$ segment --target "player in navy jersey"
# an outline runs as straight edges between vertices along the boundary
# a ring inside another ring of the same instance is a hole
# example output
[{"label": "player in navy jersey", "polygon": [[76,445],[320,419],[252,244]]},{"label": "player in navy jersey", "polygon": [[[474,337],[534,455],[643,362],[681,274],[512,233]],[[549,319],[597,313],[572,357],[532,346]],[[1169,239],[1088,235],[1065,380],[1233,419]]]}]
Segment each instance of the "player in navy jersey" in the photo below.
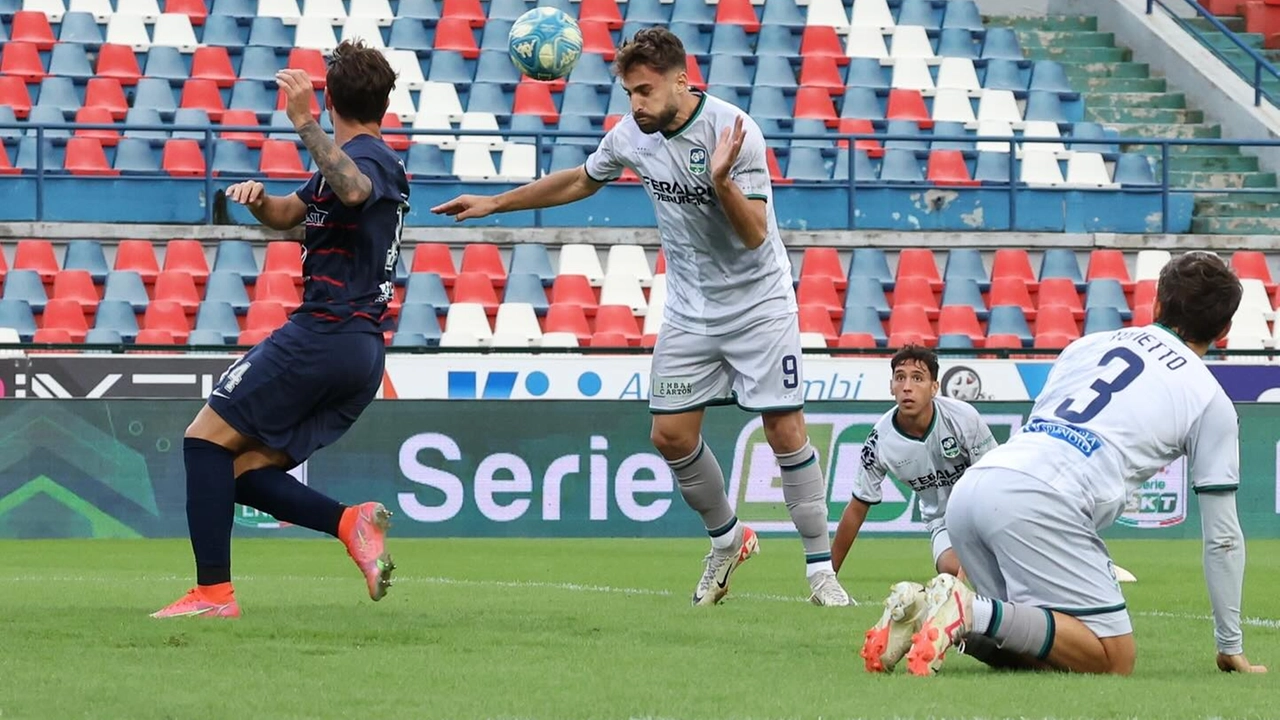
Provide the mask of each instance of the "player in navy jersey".
[{"label": "player in navy jersey", "polygon": [[313,84],[305,71],[286,69],[277,74],[277,83],[287,97],[287,114],[319,169],[296,194],[268,196],[261,182],[244,182],[228,187],[227,197],[246,206],[261,223],[279,231],[305,224],[303,259],[304,300],[286,324],[232,365],[214,387],[206,404],[186,430],[184,443],[188,523],[197,569],[197,586],[152,617],[238,617],[240,612],[231,583],[230,548],[235,503],[250,506],[284,521],[340,538],[365,577],[371,599],[380,600],[386,592],[394,565],[384,548],[389,512],[378,502],[347,507],[298,482],[286,472],[343,435],[374,398],[382,380],[385,354],[383,334],[391,325],[388,313],[409,191],[404,165],[380,137],[380,126],[397,76],[381,53],[360,43],[343,42],[333,53],[328,65],[325,104],[333,119],[334,136],[331,140],[311,115]]}]

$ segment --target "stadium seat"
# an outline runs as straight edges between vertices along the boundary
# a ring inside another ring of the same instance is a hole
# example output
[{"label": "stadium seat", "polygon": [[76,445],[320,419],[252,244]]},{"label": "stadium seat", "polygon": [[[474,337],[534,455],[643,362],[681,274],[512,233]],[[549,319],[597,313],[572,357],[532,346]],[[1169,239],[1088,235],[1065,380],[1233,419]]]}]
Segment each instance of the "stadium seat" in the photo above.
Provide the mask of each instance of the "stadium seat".
[{"label": "stadium seat", "polygon": [[1156,179],[1151,162],[1147,157],[1136,153],[1122,153],[1117,158],[1114,175],[1114,181],[1124,187],[1155,187],[1161,183]]},{"label": "stadium seat", "polygon": [[223,271],[215,271],[209,275],[205,291],[205,303],[215,303],[224,304],[231,308],[236,315],[244,315],[250,307],[250,301],[240,276],[233,272]]},{"label": "stadium seat", "polygon": [[975,310],[971,305],[949,305],[941,308],[938,320],[938,335],[963,335],[968,337],[975,346],[980,346],[986,338]]},{"label": "stadium seat", "polygon": [[259,171],[269,179],[290,179],[305,180],[313,174],[304,168],[296,146],[293,142],[282,140],[268,140],[261,146]]},{"label": "stadium seat", "polygon": [[961,280],[973,280],[982,292],[988,291],[990,284],[990,278],[985,267],[981,252],[977,249],[967,248],[955,248],[948,250],[943,275],[944,281],[948,287],[951,282]]},{"label": "stadium seat", "polygon": [[225,47],[214,46],[196,48],[192,58],[192,63],[190,73],[191,78],[213,81],[219,88],[230,88],[236,81],[238,77],[232,65],[230,56]]},{"label": "stadium seat", "polygon": [[[37,344],[70,344],[79,342],[70,330],[60,327],[46,327],[38,328],[33,337],[33,342]],[[46,352],[70,352],[59,350],[50,350]]]},{"label": "stadium seat", "polygon": [[1059,305],[1046,306],[1042,305],[1039,310],[1035,322],[1035,334],[1037,338],[1044,335],[1062,335],[1072,339],[1079,337],[1078,322],[1083,319],[1083,313],[1078,314],[1068,307]]},{"label": "stadium seat", "polygon": [[1024,142],[1019,145],[1019,151],[1023,153],[1052,153],[1060,157],[1067,153],[1065,146],[1060,142],[1029,142],[1030,139],[1057,139],[1061,137],[1058,123],[1039,120],[1027,120],[1024,126],[1023,135]]},{"label": "stadium seat", "polygon": [[618,305],[628,307],[632,313],[638,316],[646,316],[648,306],[644,291],[637,277],[629,272],[607,273],[601,288],[599,299],[599,305]]},{"label": "stadium seat", "polygon": [[103,300],[117,300],[129,303],[135,312],[143,312],[149,302],[148,293],[141,277],[137,272],[129,271],[114,271],[108,274],[104,287]]},{"label": "stadium seat", "polygon": [[0,328],[9,328],[17,331],[22,342],[31,342],[37,329],[35,319],[31,309],[24,300],[0,299]]},{"label": "stadium seat", "polygon": [[889,91],[886,107],[886,118],[890,120],[914,121],[921,129],[932,129],[933,121],[926,107],[921,93],[916,90],[895,89]]},{"label": "stadium seat", "polygon": [[374,18],[356,17],[350,17],[343,25],[339,39],[341,42],[361,40],[368,47],[381,50],[387,49],[378,20]]},{"label": "stadium seat", "polygon": [[301,304],[301,297],[298,287],[295,282],[295,276],[286,272],[275,272],[265,269],[258,277],[254,287],[253,302],[271,302],[280,304],[287,312],[291,312]]},{"label": "stadium seat", "polygon": [[1139,250],[1136,259],[1136,271],[1134,277],[1135,281],[1152,280],[1158,280],[1161,269],[1171,260],[1171,252],[1164,250]]},{"label": "stadium seat", "polygon": [[1261,314],[1268,321],[1275,320],[1276,313],[1261,281],[1253,279],[1244,279],[1240,281],[1243,292],[1240,304],[1241,311],[1247,310]]},{"label": "stadium seat", "polygon": [[922,58],[901,58],[894,61],[891,77],[891,86],[896,89],[919,91],[923,93],[931,93],[937,88],[926,59]]},{"label": "stadium seat", "polygon": [[106,43],[126,45],[139,52],[147,51],[152,46],[151,37],[142,17],[138,15],[115,13],[108,22],[105,37]]},{"label": "stadium seat", "polygon": [[602,284],[604,273],[595,246],[588,244],[565,244],[560,248],[558,274],[563,275],[580,275],[585,276],[593,287],[598,287]]},{"label": "stadium seat", "polygon": [[829,312],[823,307],[811,305],[801,305],[799,309],[799,323],[801,333],[817,333],[825,338],[827,345],[833,345],[839,334]]},{"label": "stadium seat", "polygon": [[[55,275],[55,279],[68,271],[84,271],[88,273],[92,283],[100,283],[104,281],[109,271],[101,244],[94,240],[70,240],[65,247],[62,266],[63,272]],[[5,270],[0,262],[0,278]],[[56,267],[56,259],[53,266]]]},{"label": "stadium seat", "polygon": [[845,296],[844,311],[845,316],[859,308],[868,308],[874,310],[883,319],[887,319],[890,313],[890,307],[883,289],[876,279],[868,277],[852,277],[849,281]]},{"label": "stadium seat", "polygon": [[1112,279],[1118,281],[1126,293],[1132,292],[1134,284],[1130,278],[1123,251],[1106,249],[1095,249],[1090,253],[1085,279],[1090,282],[1102,279]]},{"label": "stadium seat", "polygon": [[623,336],[628,344],[632,346],[639,346],[641,338],[641,332],[630,307],[623,305],[615,305],[601,304],[597,310],[595,318],[595,331],[617,333]]},{"label": "stadium seat", "polygon": [[302,16],[298,0],[259,0],[256,15],[260,17],[279,18],[285,25],[296,25]]},{"label": "stadium seat", "polygon": [[114,270],[119,271],[131,271],[137,273],[145,285],[153,285],[160,271],[154,249],[150,241],[142,240],[121,240],[117,247]]},{"label": "stadium seat", "polygon": [[1132,315],[1124,290],[1118,280],[1107,278],[1102,278],[1089,281],[1084,305],[1086,312],[1093,309],[1104,308],[1115,308],[1124,320],[1130,319]]},{"label": "stadium seat", "polygon": [[451,346],[450,335],[461,334],[474,338],[474,344],[483,345],[490,344],[493,334],[488,315],[492,314],[487,312],[482,306],[470,303],[455,303],[450,306],[446,319],[445,329],[440,342],[441,346]]},{"label": "stadium seat", "polygon": [[119,175],[119,171],[111,167],[99,139],[91,137],[74,137],[67,141],[64,163],[64,169],[74,176],[112,176]]},{"label": "stadium seat", "polygon": [[[76,112],[75,121],[77,125],[107,125],[114,122],[109,109],[97,107],[83,107]],[[93,139],[104,147],[115,147],[119,141],[119,132],[114,129],[100,129],[79,128],[75,129],[75,138]],[[67,169],[71,169],[69,165]]]},{"label": "stadium seat", "polygon": [[996,306],[1015,306],[1030,319],[1034,319],[1036,310],[1032,301],[1028,284],[1021,278],[1009,276],[993,276],[989,296],[989,304],[992,308],[993,313]]},{"label": "stadium seat", "polygon": [[805,249],[800,269],[801,277],[818,277],[830,279],[836,291],[844,290],[848,282],[847,275],[842,265],[837,248],[824,248],[812,247]]},{"label": "stadium seat", "polygon": [[1132,308],[1135,320],[1134,324],[1138,326],[1137,319],[1139,312],[1145,311],[1148,318],[1150,317],[1153,304],[1156,297],[1157,281],[1153,279],[1141,280],[1134,283],[1134,287]]},{"label": "stadium seat", "polygon": [[553,303],[548,310],[545,321],[544,329],[545,333],[564,332],[571,333],[576,336],[581,344],[588,343],[592,334],[587,318],[581,306],[569,304],[561,304]]},{"label": "stadium seat", "polygon": [[8,300],[16,300],[25,302],[35,313],[42,313],[48,298],[44,283],[39,273],[35,271],[15,268],[8,273],[3,283],[3,299]]},{"label": "stadium seat", "polygon": [[[888,343],[890,347],[899,347],[909,343],[919,343],[927,345],[936,345],[937,334],[925,309],[915,305],[907,305],[899,306],[895,305],[891,313],[888,324]],[[916,340],[907,340],[907,336],[914,336]]]},{"label": "stadium seat", "polygon": [[269,333],[282,326],[288,319],[286,311],[279,303],[255,301],[251,303],[246,315],[243,331],[265,331]]},{"label": "stadium seat", "polygon": [[1233,252],[1229,263],[1240,279],[1254,279],[1262,282],[1268,295],[1274,292],[1277,285],[1273,282],[1266,255],[1260,251],[1238,250]]},{"label": "stadium seat", "polygon": [[[856,334],[866,334],[871,336],[877,344],[883,345],[887,339],[881,317],[873,308],[862,306],[852,306],[847,308],[841,327],[841,335]],[[887,312],[884,317],[888,317]]]},{"label": "stadium seat", "polygon": [[303,270],[302,255],[303,249],[299,243],[292,241],[272,241],[267,243],[263,263],[263,273],[281,273],[293,278],[295,285],[301,285]]},{"label": "stadium seat", "polygon": [[450,301],[444,283],[439,275],[433,272],[414,272],[409,275],[403,304],[424,304],[433,306],[441,313],[447,312]]},{"label": "stadium seat", "polygon": [[1032,268],[1027,251],[1023,249],[1002,248],[996,250],[993,257],[993,264],[991,276],[993,281],[1003,278],[1014,278],[1027,284],[1030,291],[1034,292],[1038,287],[1038,280]]},{"label": "stadium seat", "polygon": [[453,302],[476,304],[482,306],[488,314],[493,315],[497,310],[499,300],[489,276],[482,272],[475,272],[467,271],[464,264],[463,270],[458,274],[453,287]]},{"label": "stadium seat", "polygon": [[939,35],[937,53],[939,57],[951,57],[969,60],[978,60],[980,56],[979,50],[980,42],[976,40],[976,34],[968,30],[962,29],[943,29]]},{"label": "stadium seat", "polygon": [[209,9],[205,0],[165,0],[164,13],[180,13],[186,15],[192,25],[198,27],[203,25],[208,17]]},{"label": "stadium seat", "polygon": [[491,346],[497,348],[501,347],[524,348],[540,345],[542,334],[536,317],[527,305],[513,304],[503,304],[498,311]]},{"label": "stadium seat", "polygon": [[798,304],[802,306],[812,306],[821,308],[827,312],[833,319],[838,321],[843,316],[843,307],[835,287],[831,279],[826,277],[802,275],[796,291]]},{"label": "stadium seat", "polygon": [[944,284],[938,272],[936,260],[932,250],[925,248],[905,248],[899,252],[896,277],[899,284],[904,278],[911,277],[923,278],[928,281],[932,291],[940,292]]},{"label": "stadium seat", "polygon": [[805,147],[801,146],[792,148],[786,176],[788,180],[804,182],[826,182],[831,179],[831,175],[826,166],[820,149],[813,147]]},{"label": "stadium seat", "polygon": [[597,297],[587,276],[562,272],[555,279],[552,285],[550,299],[552,305],[573,305],[583,308],[586,315],[593,315],[598,304]]},{"label": "stadium seat", "polygon": [[[549,304],[547,294],[540,278],[535,274],[515,271],[515,265],[509,276],[502,299],[502,303],[517,303],[531,306],[535,313],[540,316],[545,314]],[[439,291],[443,292],[442,284]]]},{"label": "stadium seat", "polygon": [[146,24],[157,24],[163,17],[157,0],[116,0],[116,12],[135,15],[141,17]]},{"label": "stadium seat", "polygon": [[855,248],[851,258],[848,277],[849,283],[853,284],[856,277],[872,278],[879,282],[886,291],[894,289],[894,276],[890,271],[884,251],[878,248]]},{"label": "stadium seat", "polygon": [[38,83],[47,75],[37,47],[34,43],[24,42],[9,42],[3,48],[4,52],[0,56],[0,74],[13,77],[19,78],[28,83]]},{"label": "stadium seat", "polygon": [[424,273],[433,273],[438,275],[446,288],[453,286],[457,273],[451,251],[447,245],[432,243],[418,243],[415,247],[411,270],[411,274]]},{"label": "stadium seat", "polygon": [[1125,326],[1120,311],[1113,307],[1094,307],[1086,310],[1083,330],[1083,334],[1087,335],[1092,333],[1118,330]]},{"label": "stadium seat", "polygon": [[93,69],[89,61],[84,45],[66,41],[62,41],[55,45],[50,56],[48,74],[72,78],[78,80],[86,80],[94,75]]},{"label": "stadium seat", "polygon": [[910,275],[904,276],[899,275],[893,294],[892,308],[896,309],[900,307],[912,306],[921,308],[927,312],[930,319],[935,319],[939,311],[939,307],[932,284],[927,277]]},{"label": "stadium seat", "polygon": [[941,304],[943,308],[950,306],[961,305],[973,308],[976,316],[981,320],[985,320],[989,314],[978,282],[971,278],[953,278],[949,277],[946,282]]},{"label": "stadium seat", "polygon": [[[224,130],[219,133],[218,137],[223,140],[234,141],[242,144],[251,149],[258,149],[262,147],[266,137],[262,132],[252,131],[236,131]],[[220,124],[231,127],[242,126],[246,127],[259,125],[256,113],[250,110],[238,109],[232,109],[224,112]]]},{"label": "stadium seat", "polygon": [[121,85],[128,86],[136,85],[142,74],[135,53],[131,47],[123,45],[104,44],[98,49],[96,72],[97,77],[116,79]]},{"label": "stadium seat", "polygon": [[506,270],[497,246],[489,243],[468,243],[463,250],[460,272],[465,273],[477,273],[486,276],[491,285],[499,289],[503,287],[506,281]]},{"label": "stadium seat", "polygon": [[1024,57],[1015,31],[1011,28],[1003,27],[992,27],[987,29],[982,54],[982,59],[987,60],[1000,59],[1021,61]]},{"label": "stadium seat", "polygon": [[880,178],[882,182],[905,183],[922,183],[925,179],[920,164],[915,155],[915,150],[901,147],[889,148],[888,143],[893,141],[887,141],[882,165]]},{"label": "stadium seat", "polygon": [[1070,310],[1074,316],[1078,320],[1083,318],[1084,311],[1076,285],[1069,278],[1057,277],[1042,278],[1037,299],[1037,313],[1041,314],[1051,307],[1064,307]]},{"label": "stadium seat", "polygon": [[538,243],[521,243],[515,245],[512,249],[510,261],[510,275],[525,274],[535,275],[544,286],[550,286],[556,275],[551,265],[550,258],[545,245]]},{"label": "stadium seat", "polygon": [[52,244],[48,240],[28,239],[18,241],[14,252],[13,270],[30,270],[37,273],[42,283],[51,283],[59,271],[59,269]]},{"label": "stadium seat", "polygon": [[1085,287],[1085,281],[1081,273],[1075,251],[1063,248],[1050,248],[1045,250],[1042,258],[1039,279],[1041,283],[1050,278],[1063,278],[1072,282],[1077,291],[1083,291]]},{"label": "stadium seat", "polygon": [[56,42],[50,22],[62,22],[62,14],[48,15],[42,11],[24,9],[13,14],[9,23],[9,42],[5,47],[6,54],[16,44],[31,44],[41,51],[50,51]]},{"label": "stadium seat", "polygon": [[1015,126],[1021,125],[1024,119],[1012,91],[986,89],[979,101],[977,116],[978,121],[997,121],[1009,123]]},{"label": "stadium seat", "polygon": [[932,118],[936,123],[941,122],[969,124],[977,123],[967,91],[955,89],[939,89],[935,94],[933,103]]},{"label": "stadium seat", "polygon": [[1033,338],[1026,317],[1019,307],[1008,305],[992,305],[989,319],[987,347],[993,347],[992,340],[997,336],[1016,336],[1024,346],[1031,345]]},{"label": "stadium seat", "polygon": [[[41,329],[61,330],[69,335],[69,340],[55,342],[83,342],[88,331],[88,327],[85,319],[85,307],[77,300],[55,298],[48,301],[43,307],[41,321]],[[36,342],[42,342],[37,336]]]},{"label": "stadium seat", "polygon": [[250,284],[256,281],[259,271],[252,246],[248,241],[224,240],[217,244],[213,273],[226,272],[234,273]]},{"label": "stadium seat", "polygon": [[440,316],[445,310],[426,303],[410,303],[406,302],[402,307],[398,318],[397,333],[414,334],[421,335],[427,345],[438,345],[441,333]]},{"label": "stadium seat", "polygon": [[156,277],[154,289],[154,300],[164,300],[174,302],[181,306],[188,315],[194,315],[200,303],[200,296],[197,290],[195,281],[189,273],[175,270],[162,272]]},{"label": "stadium seat", "polygon": [[949,57],[943,57],[938,72],[936,86],[938,90],[961,90],[972,96],[980,94],[982,90],[973,61],[967,58]]},{"label": "stadium seat", "polygon": [[943,150],[932,150],[929,156],[926,176],[930,182],[940,186],[975,186],[980,184],[971,178],[964,156],[960,150]]},{"label": "stadium seat", "polygon": [[1038,149],[1034,150],[1029,149],[1023,155],[1021,159],[1019,181],[1030,185],[1055,187],[1064,185],[1065,181],[1055,153]]}]

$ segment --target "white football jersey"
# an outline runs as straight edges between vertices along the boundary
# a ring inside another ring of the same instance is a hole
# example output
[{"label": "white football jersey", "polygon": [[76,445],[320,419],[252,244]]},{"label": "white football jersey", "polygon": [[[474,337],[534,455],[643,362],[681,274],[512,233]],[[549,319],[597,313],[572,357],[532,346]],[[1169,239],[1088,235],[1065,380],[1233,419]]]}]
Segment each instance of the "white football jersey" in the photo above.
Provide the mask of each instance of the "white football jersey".
[{"label": "white football jersey", "polygon": [[864,503],[876,504],[882,501],[882,484],[889,473],[901,482],[908,484],[916,494],[922,518],[930,531],[942,526],[948,498],[952,487],[972,464],[997,445],[994,437],[976,409],[962,401],[940,396],[934,399],[934,417],[924,438],[907,437],[896,427],[896,408],[885,413],[877,422],[862,447],[861,464],[854,487],[853,496]]},{"label": "white football jersey", "polygon": [[[643,133],[629,114],[605,135],[598,149],[589,156],[584,168],[589,177],[601,182],[619,179],[624,168],[631,168],[641,179],[655,207],[657,225],[666,260],[667,294],[664,319],[675,327],[690,333],[717,335],[733,332],[766,318],[796,313],[797,309],[789,259],[778,231],[763,136],[757,124],[738,107],[704,93],[689,120],[675,132]],[[722,130],[732,128],[737,117],[744,118],[745,139],[730,176],[747,197],[766,201],[767,235],[763,245],[754,250],[747,249],[730,224],[712,187],[710,161]]]},{"label": "white football jersey", "polygon": [[1190,481],[1195,491],[1236,488],[1239,484],[1238,419],[1234,406],[1201,359],[1172,332],[1158,324],[1088,335],[1070,344],[1057,359],[1024,427],[1005,444],[984,457],[976,466],[1013,469],[1040,479],[1061,490],[1082,496],[1098,529],[1111,525],[1123,513],[1126,498],[1159,470],[1181,456],[1187,455]]}]

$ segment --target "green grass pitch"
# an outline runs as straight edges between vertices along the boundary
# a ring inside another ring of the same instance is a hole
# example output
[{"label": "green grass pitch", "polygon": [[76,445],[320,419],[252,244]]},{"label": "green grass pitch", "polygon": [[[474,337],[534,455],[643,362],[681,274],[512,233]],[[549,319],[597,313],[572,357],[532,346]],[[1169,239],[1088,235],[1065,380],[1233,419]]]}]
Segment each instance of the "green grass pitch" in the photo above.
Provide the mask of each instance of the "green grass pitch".
[{"label": "green grass pitch", "polygon": [[817,718],[1275,718],[1280,710],[1280,541],[1251,541],[1245,599],[1246,649],[1252,660],[1273,666],[1270,676],[1227,676],[1214,669],[1211,623],[1197,542],[1135,541],[1112,543],[1114,559],[1140,578],[1124,588],[1134,617],[1139,656],[1136,676],[1130,679],[992,672],[965,657],[952,657],[936,678],[867,675],[857,655],[863,631],[878,617],[881,597],[893,580],[930,577],[926,540],[859,540],[843,580],[861,607],[829,610],[808,605],[796,539],[764,537],[762,554],[743,567],[724,606],[693,609],[687,599],[700,573],[705,540],[395,540],[390,545],[400,567],[395,587],[381,604],[368,601],[361,580],[336,541],[240,540],[235,545],[237,592],[245,616],[238,621],[152,620],[146,614],[176,598],[189,584],[191,561],[186,541],[0,541],[0,718],[190,718],[525,719],[553,720],[651,718],[678,720]]}]

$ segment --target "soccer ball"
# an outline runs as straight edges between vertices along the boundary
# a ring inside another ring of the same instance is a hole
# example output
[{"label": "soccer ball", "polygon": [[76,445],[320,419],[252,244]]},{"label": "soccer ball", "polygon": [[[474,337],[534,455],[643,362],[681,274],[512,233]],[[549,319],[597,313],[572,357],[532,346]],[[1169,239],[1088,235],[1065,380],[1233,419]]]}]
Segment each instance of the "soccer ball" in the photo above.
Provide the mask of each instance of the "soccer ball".
[{"label": "soccer ball", "polygon": [[509,36],[509,53],[515,67],[523,74],[535,80],[548,81],[565,77],[573,68],[581,54],[583,45],[583,36],[576,21],[563,11],[550,7],[537,7],[520,16],[512,26]]}]

